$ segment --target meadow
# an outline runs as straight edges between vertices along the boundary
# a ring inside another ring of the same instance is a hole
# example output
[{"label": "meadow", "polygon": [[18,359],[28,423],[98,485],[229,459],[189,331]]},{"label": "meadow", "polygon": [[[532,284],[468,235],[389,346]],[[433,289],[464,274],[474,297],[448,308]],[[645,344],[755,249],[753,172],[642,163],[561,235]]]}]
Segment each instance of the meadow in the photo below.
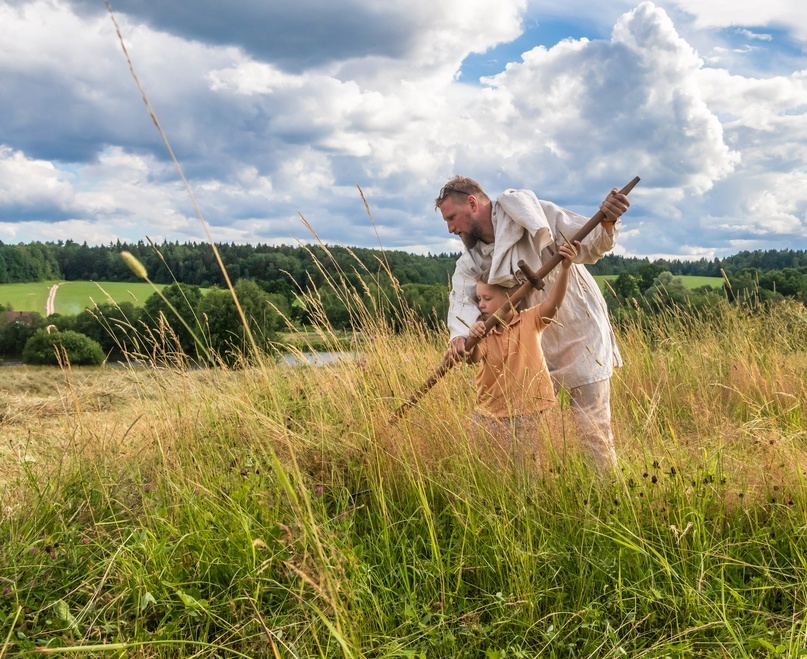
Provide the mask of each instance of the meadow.
[{"label": "meadow", "polygon": [[142,306],[147,298],[157,290],[164,288],[161,284],[152,285],[144,282],[100,282],[78,281],[45,281],[28,283],[0,284],[0,304],[11,304],[14,311],[31,311],[46,315],[47,299],[52,286],[59,284],[55,298],[54,312],[65,315],[75,315],[87,308],[92,308],[97,304],[130,302],[136,306]]},{"label": "meadow", "polygon": [[[19,366],[0,370],[0,657],[37,654],[152,657],[792,657],[807,653],[807,529],[804,455],[807,438],[807,308],[789,301],[754,310],[722,303],[697,317],[676,308],[619,329],[618,338],[625,364],[614,376],[613,411],[620,467],[604,478],[592,473],[577,455],[575,433],[565,401],[545,419],[536,466],[514,465],[488,449],[485,433],[473,424],[473,368],[458,365],[397,422],[391,415],[439,364],[447,338],[407,316],[396,334],[371,309],[356,308],[352,360],[315,367],[288,367],[271,356],[246,362],[238,369],[188,369],[170,353],[152,368],[43,370]],[[325,323],[317,330],[318,341],[338,351],[341,340]]]},{"label": "meadow", "polygon": [[[725,281],[722,277],[717,277],[697,276],[685,275],[679,277],[683,282],[687,289],[692,290],[700,287],[707,286],[713,289],[722,289],[724,285]],[[616,279],[617,275],[595,275],[594,278],[600,287],[601,291],[605,291],[605,281]]]},{"label": "meadow", "polygon": [[[52,285],[59,284],[55,299],[54,312],[65,315],[76,315],[88,307],[93,308],[95,303],[100,304],[111,302],[119,303],[128,301],[137,306],[142,306],[145,301],[156,289],[161,290],[166,285],[141,282],[42,281],[30,283],[0,284],[0,304],[11,304],[14,311],[33,311],[45,315],[47,299]],[[717,277],[682,276],[684,283],[690,289],[708,285],[716,289],[722,288],[724,279]],[[616,278],[611,275],[605,276],[594,276],[602,290],[605,280]]]}]

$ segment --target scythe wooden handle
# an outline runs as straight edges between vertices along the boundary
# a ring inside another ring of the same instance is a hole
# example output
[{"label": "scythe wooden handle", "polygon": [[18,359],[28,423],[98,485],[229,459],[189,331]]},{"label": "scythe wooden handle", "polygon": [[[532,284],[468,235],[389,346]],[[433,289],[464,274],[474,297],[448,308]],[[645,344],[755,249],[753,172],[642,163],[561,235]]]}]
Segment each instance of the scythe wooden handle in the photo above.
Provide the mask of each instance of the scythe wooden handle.
[{"label": "scythe wooden handle", "polygon": [[[448,352],[442,363],[424,383],[416,390],[410,396],[395,412],[390,422],[394,422],[413,406],[452,368],[456,360],[450,358]],[[598,210],[570,239],[572,243],[583,240],[597,226],[606,218],[602,210]],[[563,260],[563,256],[557,251],[553,256],[546,261],[534,274],[540,281]],[[532,281],[528,280],[518,288],[510,298],[510,307],[514,308],[534,287]],[[619,191],[622,194],[628,195],[640,181],[638,175]],[[485,323],[486,333],[496,324],[504,320],[494,313]],[[465,346],[466,351],[471,350],[479,341],[473,337],[469,337],[466,341]]]}]

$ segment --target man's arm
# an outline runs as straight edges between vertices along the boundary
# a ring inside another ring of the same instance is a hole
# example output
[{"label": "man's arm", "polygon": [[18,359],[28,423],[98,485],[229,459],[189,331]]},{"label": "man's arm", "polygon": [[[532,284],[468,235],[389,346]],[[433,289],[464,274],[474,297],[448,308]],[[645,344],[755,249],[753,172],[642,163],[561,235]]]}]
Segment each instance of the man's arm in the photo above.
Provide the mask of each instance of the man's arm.
[{"label": "man's arm", "polygon": [[466,358],[465,343],[468,334],[468,329],[479,318],[479,312],[475,301],[476,281],[477,274],[473,261],[466,252],[458,260],[452,277],[451,290],[449,294],[449,306],[447,324],[450,335],[450,344],[443,360],[452,362]]},{"label": "man's arm", "polygon": [[[552,220],[553,234],[556,251],[567,239],[571,239],[589,219],[560,207],[550,202],[541,201],[547,215]],[[615,244],[619,226],[618,223],[611,228],[611,234],[607,233],[605,228],[601,226],[594,229],[581,243],[576,256],[574,262],[580,264],[594,263],[611,250]]]},{"label": "man's arm", "polygon": [[468,336],[468,328],[479,318],[479,313],[475,298],[477,272],[476,271],[473,262],[467,254],[463,254],[458,260],[451,281],[451,290],[449,294],[449,305],[447,323],[451,339]]}]

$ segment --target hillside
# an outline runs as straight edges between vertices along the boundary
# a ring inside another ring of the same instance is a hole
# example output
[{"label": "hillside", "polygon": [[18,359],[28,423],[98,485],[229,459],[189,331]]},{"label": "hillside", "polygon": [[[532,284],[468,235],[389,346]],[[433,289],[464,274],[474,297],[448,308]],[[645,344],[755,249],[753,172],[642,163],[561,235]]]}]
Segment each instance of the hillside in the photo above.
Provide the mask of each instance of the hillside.
[{"label": "hillside", "polygon": [[163,369],[0,369],[0,578],[0,654],[11,656],[262,657],[489,657],[796,657],[804,654],[804,607],[806,591],[804,462],[807,443],[807,309],[788,301],[751,315],[723,301],[703,320],[675,310],[617,330],[625,365],[614,379],[612,406],[620,469],[599,479],[580,461],[568,406],[556,407],[536,441],[537,464],[516,466],[497,453],[473,416],[472,367],[453,368],[405,417],[392,424],[392,410],[434,371],[445,349],[445,338],[416,325],[401,334],[368,315],[354,358],[316,368],[293,368],[271,361],[249,369],[182,369],[170,354]]}]

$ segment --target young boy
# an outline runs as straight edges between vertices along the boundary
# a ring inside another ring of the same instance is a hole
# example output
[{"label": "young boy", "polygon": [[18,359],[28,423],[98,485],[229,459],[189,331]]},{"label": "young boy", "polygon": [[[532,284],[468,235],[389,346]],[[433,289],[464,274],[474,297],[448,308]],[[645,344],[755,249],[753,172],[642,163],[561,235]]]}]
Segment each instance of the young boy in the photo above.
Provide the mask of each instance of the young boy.
[{"label": "young boy", "polygon": [[[508,314],[509,300],[508,289],[486,283],[486,272],[481,275],[476,285],[477,301],[481,319],[471,326],[469,335],[479,340],[467,357],[468,363],[480,363],[481,367],[476,376],[477,404],[475,415],[491,432],[507,453],[520,460],[534,451],[533,440],[541,413],[555,404],[556,399],[541,345],[541,333],[556,314],[566,294],[572,260],[576,254],[570,244],[564,244],[558,249],[564,258],[560,265],[561,269],[548,296],[540,305],[520,311],[510,309],[511,318]],[[496,312],[498,318],[508,318],[507,322],[497,324],[485,335],[485,321]]]}]

